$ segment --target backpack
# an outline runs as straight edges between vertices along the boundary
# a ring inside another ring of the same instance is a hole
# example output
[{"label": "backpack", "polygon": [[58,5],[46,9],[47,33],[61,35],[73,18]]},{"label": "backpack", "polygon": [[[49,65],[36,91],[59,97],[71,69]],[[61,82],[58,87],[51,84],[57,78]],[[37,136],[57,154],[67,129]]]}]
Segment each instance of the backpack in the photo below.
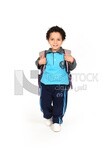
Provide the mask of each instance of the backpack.
[{"label": "backpack", "polygon": [[[72,80],[72,74],[70,72],[69,65],[68,67],[68,63],[69,62],[65,61],[66,72],[68,73],[69,83],[67,88],[69,91],[70,88],[73,89]],[[42,75],[44,71],[45,67],[45,65],[41,65],[40,69],[40,73],[38,75],[38,86],[39,88],[38,89],[42,88],[41,87],[41,81]],[[47,55],[46,51],[47,50],[43,51],[44,53],[44,57],[46,57],[46,53]],[[65,55],[65,51],[63,48],[63,52]]]}]

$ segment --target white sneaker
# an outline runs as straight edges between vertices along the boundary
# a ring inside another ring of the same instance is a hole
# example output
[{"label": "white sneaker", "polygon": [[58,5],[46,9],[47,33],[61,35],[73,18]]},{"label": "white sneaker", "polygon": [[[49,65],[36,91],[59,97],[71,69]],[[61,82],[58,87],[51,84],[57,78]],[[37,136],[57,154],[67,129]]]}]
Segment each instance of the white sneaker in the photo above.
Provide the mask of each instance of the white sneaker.
[{"label": "white sneaker", "polygon": [[61,124],[55,123],[52,125],[52,130],[55,132],[60,132],[61,130]]},{"label": "white sneaker", "polygon": [[48,119],[45,118],[45,123],[48,127],[49,126],[54,122],[52,122],[52,118]]}]

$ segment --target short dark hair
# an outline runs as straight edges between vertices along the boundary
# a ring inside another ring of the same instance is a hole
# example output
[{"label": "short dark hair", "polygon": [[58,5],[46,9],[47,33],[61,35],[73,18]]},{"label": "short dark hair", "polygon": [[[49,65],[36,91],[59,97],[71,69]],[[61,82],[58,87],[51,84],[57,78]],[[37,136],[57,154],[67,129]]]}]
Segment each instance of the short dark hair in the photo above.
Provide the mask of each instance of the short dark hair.
[{"label": "short dark hair", "polygon": [[46,39],[49,40],[50,34],[53,32],[59,32],[61,34],[62,38],[63,41],[66,37],[66,34],[64,30],[60,27],[56,26],[51,27],[47,32],[46,35]]}]

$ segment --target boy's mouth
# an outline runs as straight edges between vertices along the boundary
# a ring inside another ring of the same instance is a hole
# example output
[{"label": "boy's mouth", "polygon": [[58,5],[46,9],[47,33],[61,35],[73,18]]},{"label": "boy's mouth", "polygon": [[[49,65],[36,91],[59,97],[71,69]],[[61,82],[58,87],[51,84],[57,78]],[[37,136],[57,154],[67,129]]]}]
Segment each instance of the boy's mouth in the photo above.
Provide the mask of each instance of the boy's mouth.
[{"label": "boy's mouth", "polygon": [[58,45],[53,45],[53,47],[58,47]]}]

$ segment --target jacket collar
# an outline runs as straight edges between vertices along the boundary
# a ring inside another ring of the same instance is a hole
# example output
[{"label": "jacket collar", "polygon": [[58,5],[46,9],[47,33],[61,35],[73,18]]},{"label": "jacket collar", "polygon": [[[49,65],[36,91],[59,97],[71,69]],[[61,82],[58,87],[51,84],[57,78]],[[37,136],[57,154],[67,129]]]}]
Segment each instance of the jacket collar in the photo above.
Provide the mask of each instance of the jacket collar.
[{"label": "jacket collar", "polygon": [[[61,46],[60,49],[56,52],[59,53],[60,53],[60,54],[64,52],[64,50]],[[48,53],[52,53],[52,48],[50,48],[45,52]]]}]

